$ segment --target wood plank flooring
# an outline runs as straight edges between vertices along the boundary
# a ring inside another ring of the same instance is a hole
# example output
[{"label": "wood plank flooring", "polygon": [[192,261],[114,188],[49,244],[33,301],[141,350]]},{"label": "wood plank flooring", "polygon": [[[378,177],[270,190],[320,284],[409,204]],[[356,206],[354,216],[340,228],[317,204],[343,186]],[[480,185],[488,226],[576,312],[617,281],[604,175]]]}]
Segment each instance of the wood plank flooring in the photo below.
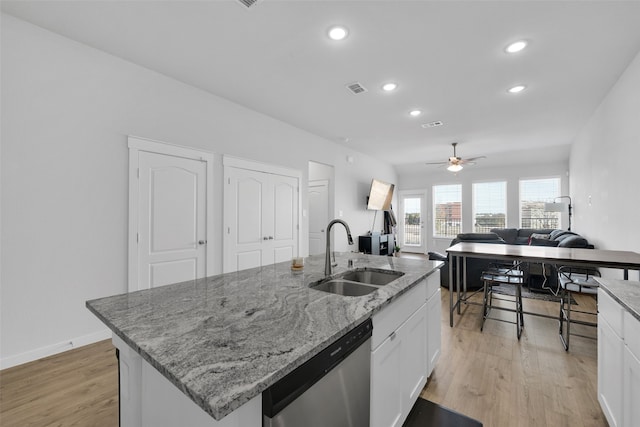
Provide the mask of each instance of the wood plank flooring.
[{"label": "wood plank flooring", "polygon": [[[431,378],[422,393],[422,397],[483,422],[485,427],[520,426],[607,426],[597,400],[597,349],[595,340],[572,337],[570,352],[565,352],[558,338],[556,320],[525,315],[525,328],[520,342],[516,338],[515,325],[488,320],[484,332],[480,332],[480,306],[465,306],[463,316],[456,316],[454,329],[448,325],[448,290],[442,289],[442,354]],[[108,340],[30,363],[0,371],[0,423],[1,427],[26,426],[80,426],[113,427],[118,425],[117,366],[113,347]],[[555,315],[559,309],[557,303],[525,299],[525,310],[542,311]],[[595,305],[590,296],[577,295],[576,299],[582,308]],[[503,312],[508,317],[515,314]]]},{"label": "wood plank flooring", "polygon": [[[448,291],[442,288],[442,354],[428,383],[420,396],[480,421],[485,427],[518,426],[552,427],[567,426],[608,426],[597,400],[597,340],[571,336],[570,352],[565,352],[559,339],[557,320],[525,315],[524,331],[520,341],[516,340],[516,325],[488,319],[481,333],[481,307],[472,305],[463,306],[461,316],[456,315],[453,328],[449,327],[448,306]],[[559,309],[558,303],[528,299],[523,299],[524,311],[539,312],[557,316]],[[581,310],[595,310],[595,300],[592,296],[573,294]],[[491,315],[509,320],[515,319],[515,314],[493,310]],[[580,327],[582,334],[596,336],[596,328]]]},{"label": "wood plank flooring", "polygon": [[117,361],[111,339],[29,363],[0,371],[0,427],[52,426],[113,427],[118,426],[118,380]]}]

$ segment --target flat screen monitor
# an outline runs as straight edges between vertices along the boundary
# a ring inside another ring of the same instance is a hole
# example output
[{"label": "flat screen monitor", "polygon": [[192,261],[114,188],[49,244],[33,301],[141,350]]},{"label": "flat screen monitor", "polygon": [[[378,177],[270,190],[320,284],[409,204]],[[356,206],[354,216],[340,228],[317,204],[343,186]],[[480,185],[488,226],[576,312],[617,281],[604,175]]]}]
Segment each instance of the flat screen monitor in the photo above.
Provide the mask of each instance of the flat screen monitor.
[{"label": "flat screen monitor", "polygon": [[371,185],[367,204],[367,208],[371,210],[389,210],[391,206],[391,202],[395,185],[375,179],[373,179]]}]

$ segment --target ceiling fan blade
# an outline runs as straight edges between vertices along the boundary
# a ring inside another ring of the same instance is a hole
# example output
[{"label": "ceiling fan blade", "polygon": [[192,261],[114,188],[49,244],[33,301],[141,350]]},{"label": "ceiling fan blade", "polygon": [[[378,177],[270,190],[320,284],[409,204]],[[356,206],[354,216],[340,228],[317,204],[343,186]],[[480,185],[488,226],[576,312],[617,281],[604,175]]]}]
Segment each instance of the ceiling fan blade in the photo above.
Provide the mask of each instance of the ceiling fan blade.
[{"label": "ceiling fan blade", "polygon": [[446,165],[450,163],[447,161],[443,162],[430,162],[424,163],[427,165]]},{"label": "ceiling fan blade", "polygon": [[462,162],[472,162],[476,160],[486,158],[486,156],[476,156],[478,157],[466,158],[468,159],[463,159]]}]

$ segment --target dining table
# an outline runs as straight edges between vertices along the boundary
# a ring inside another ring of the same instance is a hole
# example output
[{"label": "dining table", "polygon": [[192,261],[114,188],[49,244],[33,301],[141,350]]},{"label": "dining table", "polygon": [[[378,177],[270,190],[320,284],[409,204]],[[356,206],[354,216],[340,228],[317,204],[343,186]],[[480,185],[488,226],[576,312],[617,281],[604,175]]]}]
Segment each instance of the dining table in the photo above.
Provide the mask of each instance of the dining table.
[{"label": "dining table", "polygon": [[[449,256],[449,275],[451,282],[449,297],[449,306],[450,326],[453,327],[455,309],[460,314],[462,304],[467,302],[467,290],[466,263],[468,258],[476,258],[493,260],[497,262],[529,262],[550,264],[556,267],[563,266],[578,267],[622,269],[624,281],[629,279],[629,270],[640,270],[640,253],[629,251],[541,246],[498,244],[467,242],[460,242],[448,248],[447,252]],[[455,274],[453,268],[455,262],[456,267]]]}]

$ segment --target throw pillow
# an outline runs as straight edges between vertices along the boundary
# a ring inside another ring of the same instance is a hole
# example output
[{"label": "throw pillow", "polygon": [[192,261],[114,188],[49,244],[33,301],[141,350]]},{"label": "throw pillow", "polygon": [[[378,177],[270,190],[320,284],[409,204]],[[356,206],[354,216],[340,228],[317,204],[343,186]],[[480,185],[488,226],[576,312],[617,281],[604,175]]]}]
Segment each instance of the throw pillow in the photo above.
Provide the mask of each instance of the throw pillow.
[{"label": "throw pillow", "polygon": [[548,238],[537,238],[532,236],[530,243],[531,246],[545,246],[554,247],[558,246],[560,242],[555,240],[551,240]]},{"label": "throw pillow", "polygon": [[530,236],[533,238],[542,239],[550,239],[550,234],[545,234],[534,233]]}]

